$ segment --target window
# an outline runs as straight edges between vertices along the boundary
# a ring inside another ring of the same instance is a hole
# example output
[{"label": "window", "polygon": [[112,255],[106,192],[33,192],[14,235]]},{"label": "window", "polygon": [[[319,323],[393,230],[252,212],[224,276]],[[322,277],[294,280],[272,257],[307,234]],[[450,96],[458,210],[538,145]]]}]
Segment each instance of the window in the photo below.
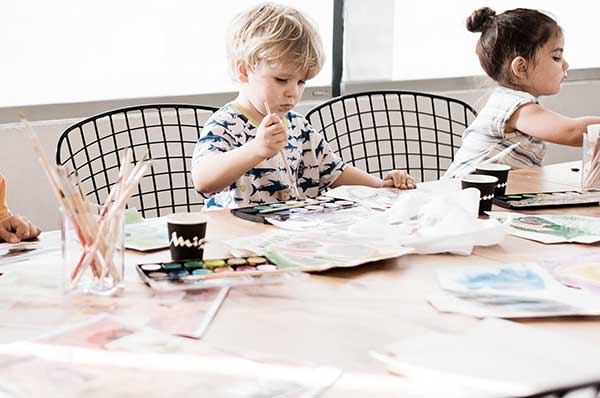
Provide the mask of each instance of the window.
[{"label": "window", "polygon": [[[489,6],[498,13],[508,9],[520,7],[539,9],[552,13],[565,32],[565,55],[571,69],[592,68],[600,67],[600,52],[596,51],[595,16],[599,7],[593,3],[576,0],[569,2],[554,0],[491,0],[484,3],[473,0],[464,0],[449,2],[426,0],[415,2],[380,0],[387,8],[387,12],[366,7],[358,0],[347,0],[346,18],[348,23],[346,38],[348,46],[345,76],[345,81],[378,80],[409,80],[443,78],[484,74],[475,53],[475,45],[480,35],[466,30],[465,21],[472,11],[483,6]],[[374,58],[377,66],[372,68]]]},{"label": "window", "polygon": [[[48,2],[36,0],[3,1],[0,6],[3,59],[0,63],[0,107],[79,102],[131,98],[171,96],[234,91],[235,87],[228,74],[224,43],[225,29],[234,15],[258,2],[253,0],[233,0],[214,2],[191,0],[109,0],[99,1],[55,0]],[[316,22],[322,36],[327,56],[331,59],[333,14],[333,0],[306,0],[302,2],[283,0],[306,13]],[[327,62],[324,69],[310,85],[329,85],[331,81],[331,65]]]}]

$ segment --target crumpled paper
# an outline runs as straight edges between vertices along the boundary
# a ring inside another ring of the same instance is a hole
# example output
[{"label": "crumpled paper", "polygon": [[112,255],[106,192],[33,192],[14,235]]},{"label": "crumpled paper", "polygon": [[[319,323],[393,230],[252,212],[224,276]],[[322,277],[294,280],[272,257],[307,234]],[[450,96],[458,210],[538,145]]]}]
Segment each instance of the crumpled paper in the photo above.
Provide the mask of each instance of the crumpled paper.
[{"label": "crumpled paper", "polygon": [[509,223],[503,223],[494,219],[478,219],[479,191],[473,188],[468,189],[436,192],[415,190],[400,195],[393,205],[387,211],[376,214],[369,218],[350,226],[349,232],[361,235],[365,239],[377,239],[413,248],[420,254],[427,254],[447,252],[464,255],[471,254],[474,246],[485,246],[497,244],[503,240],[509,230]]}]

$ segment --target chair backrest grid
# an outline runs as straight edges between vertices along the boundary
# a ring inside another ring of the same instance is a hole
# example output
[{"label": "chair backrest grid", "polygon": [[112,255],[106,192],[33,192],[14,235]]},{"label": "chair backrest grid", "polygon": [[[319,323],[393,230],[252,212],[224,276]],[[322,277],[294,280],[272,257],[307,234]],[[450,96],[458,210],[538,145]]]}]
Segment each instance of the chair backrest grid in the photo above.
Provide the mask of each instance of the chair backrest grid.
[{"label": "chair backrest grid", "polygon": [[422,155],[423,153],[423,144],[422,140],[421,121],[420,122],[421,114],[419,111],[419,106],[416,95],[411,95],[414,105],[415,109],[414,113],[415,113],[416,128],[418,143],[419,152],[413,154],[419,157],[419,163],[421,176],[420,179],[422,182],[424,179],[424,167]]},{"label": "chair backrest grid", "polygon": [[[379,145],[376,141],[375,145],[377,156],[378,169],[382,171],[382,162],[380,146]],[[373,123],[373,130],[375,139],[378,135],[378,127],[377,122],[375,116],[375,112],[371,112],[372,119]],[[369,105],[372,110],[373,108],[373,100],[372,96],[369,96]],[[367,151],[365,151],[366,155]]]},{"label": "chair backrest grid", "polygon": [[[389,105],[388,104],[387,96],[383,96],[384,107],[385,111],[385,116],[388,128],[389,140],[390,153],[391,153],[392,168],[395,169],[397,168],[396,164],[396,160],[394,140],[391,120],[390,119]],[[384,177],[380,175],[380,178]]]},{"label": "chair backrest grid", "polygon": [[[162,111],[161,109],[157,109],[163,140],[164,145],[165,149],[165,153],[168,154],[169,153],[168,142],[167,134],[166,134]],[[172,170],[170,162],[167,162],[167,167],[169,183],[170,187],[174,187],[173,180]],[[175,190],[171,189],[170,191],[171,207],[172,212],[175,212],[175,198],[174,194]],[[158,204],[158,198],[157,201]]]},{"label": "chair backrest grid", "polygon": [[[92,166],[92,162],[88,151],[88,147],[87,145],[83,147],[83,148],[87,165],[88,165],[90,175],[92,178],[92,182],[95,194],[97,201],[99,201],[98,187],[97,187],[95,178],[93,178],[94,174],[94,172]],[[85,141],[83,127],[83,125],[79,127],[79,128],[81,139],[84,143]]]},{"label": "chair backrest grid", "polygon": [[307,118],[332,146],[332,150],[348,162],[370,173],[383,177],[385,172],[398,168],[404,168],[419,180],[423,181],[440,178],[451,162],[460,144],[460,133],[476,117],[476,112],[467,104],[459,100],[436,95],[415,92],[391,90],[359,93],[339,97],[326,102],[314,108],[307,113]]},{"label": "chair backrest grid", "polygon": [[[127,133],[127,137],[129,138],[130,147],[132,148],[132,158],[134,163],[137,163],[138,161],[135,149],[138,146],[134,142],[129,117],[127,110],[125,110],[122,112],[125,124],[125,129],[120,133],[122,134]],[[143,201],[140,201],[139,206],[139,211],[143,214],[147,213]],[[143,196],[142,191],[142,187],[140,183],[137,187],[137,191],[138,191],[137,195],[134,195],[135,197],[140,198]],[[121,113],[120,111],[116,114]]]},{"label": "chair backrest grid", "polygon": [[[437,123],[435,103],[433,98],[431,98],[431,106],[433,110],[433,120],[434,132],[436,152],[438,154],[440,154],[440,144],[439,139],[440,133],[445,131],[439,131],[438,128],[438,123]],[[441,167],[440,160],[441,156],[437,156],[435,160],[436,160],[437,172],[437,179],[441,178],[440,177],[440,171]]]},{"label": "chair backrest grid", "polygon": [[56,159],[58,164],[70,164],[76,173],[80,174],[85,194],[100,205],[117,179],[123,148],[132,148],[133,160],[137,163],[146,151],[154,162],[149,171],[138,186],[128,205],[137,207],[144,217],[157,216],[182,209],[192,211],[202,205],[203,199],[195,193],[190,177],[188,161],[191,159],[194,147],[203,127],[202,123],[218,108],[197,105],[175,104],[154,104],[118,109],[93,116],[75,124],[64,131],[58,142]]},{"label": "chair backrest grid", "polygon": [[[182,156],[182,161],[184,176],[184,183],[186,203],[186,211],[190,212],[189,200],[190,202],[189,191],[190,187],[188,183],[188,177],[187,179],[188,174],[187,163]],[[177,124],[179,134],[181,149],[181,153],[184,154],[185,152],[185,140],[183,132],[182,125],[180,110],[176,108]],[[175,200],[173,197],[173,212],[175,212]]]},{"label": "chair backrest grid", "polygon": [[403,134],[405,150],[405,160],[406,164],[405,167],[407,172],[409,173],[411,172],[410,167],[410,162],[408,142],[408,135],[406,127],[405,113],[402,101],[402,97],[399,92],[397,95],[402,124],[401,125]]}]

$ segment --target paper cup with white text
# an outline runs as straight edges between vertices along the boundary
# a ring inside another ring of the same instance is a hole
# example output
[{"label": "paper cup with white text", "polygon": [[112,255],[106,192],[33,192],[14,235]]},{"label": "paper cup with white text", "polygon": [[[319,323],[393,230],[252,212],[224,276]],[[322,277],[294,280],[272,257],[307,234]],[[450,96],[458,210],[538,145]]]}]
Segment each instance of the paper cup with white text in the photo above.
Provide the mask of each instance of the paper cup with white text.
[{"label": "paper cup with white text", "polygon": [[208,217],[200,213],[175,213],[167,216],[167,220],[169,239],[169,247],[171,255],[173,261],[177,261],[197,259],[202,259],[204,248],[206,241],[206,233]]},{"label": "paper cup with white text", "polygon": [[462,189],[471,188],[475,188],[480,191],[479,214],[483,215],[486,211],[490,211],[491,209],[494,196],[494,192],[498,181],[497,177],[486,175],[470,174],[463,177],[461,181]]},{"label": "paper cup with white text", "polygon": [[501,196],[505,195],[508,177],[511,166],[497,163],[489,163],[487,164],[481,164],[476,167],[474,174],[490,175],[498,178],[498,182],[494,193],[495,197]]}]

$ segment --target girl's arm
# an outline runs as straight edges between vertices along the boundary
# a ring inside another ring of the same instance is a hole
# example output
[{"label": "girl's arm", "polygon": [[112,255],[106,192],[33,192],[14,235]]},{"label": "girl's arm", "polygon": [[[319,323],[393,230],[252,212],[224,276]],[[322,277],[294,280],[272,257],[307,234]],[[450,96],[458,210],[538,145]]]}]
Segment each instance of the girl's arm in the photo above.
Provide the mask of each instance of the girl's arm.
[{"label": "girl's arm", "polygon": [[522,106],[514,112],[507,124],[507,131],[512,131],[517,130],[541,140],[553,143],[572,146],[582,146],[582,135],[586,130],[588,125],[595,124],[600,124],[600,117],[586,117],[572,118],[566,117],[545,109],[538,104],[531,103]]},{"label": "girl's arm", "polygon": [[221,153],[208,154],[201,157],[195,164],[192,170],[192,178],[196,190],[202,193],[218,192],[228,187],[245,173],[256,166],[264,160],[278,154],[288,142],[287,132],[277,114],[270,114],[265,116],[257,130],[256,137],[240,147]]},{"label": "girl's arm", "polygon": [[383,180],[367,173],[362,170],[350,165],[347,165],[341,174],[331,185],[332,188],[345,185],[360,185],[378,188],[385,187],[394,187],[402,189],[411,189],[416,188],[416,183],[412,177],[405,173],[397,170],[394,170],[388,173]]}]

